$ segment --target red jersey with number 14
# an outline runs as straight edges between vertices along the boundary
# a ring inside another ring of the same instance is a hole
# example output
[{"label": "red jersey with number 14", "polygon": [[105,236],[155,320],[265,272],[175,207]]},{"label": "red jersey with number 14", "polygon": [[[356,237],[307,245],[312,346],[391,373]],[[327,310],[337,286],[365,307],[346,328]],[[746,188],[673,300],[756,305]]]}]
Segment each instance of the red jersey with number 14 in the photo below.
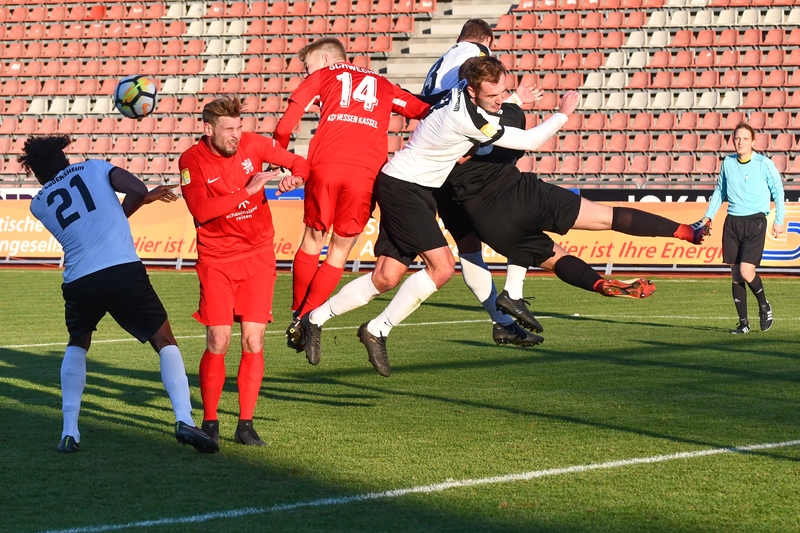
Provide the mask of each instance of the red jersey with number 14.
[{"label": "red jersey with number 14", "polygon": [[382,76],[370,70],[344,62],[338,62],[315,71],[301,83],[289,99],[307,111],[316,104],[321,108],[319,126],[310,143],[308,157],[311,166],[333,163],[362,166],[378,172],[387,157],[389,120],[393,111],[409,118],[422,118],[427,113],[428,105]]}]

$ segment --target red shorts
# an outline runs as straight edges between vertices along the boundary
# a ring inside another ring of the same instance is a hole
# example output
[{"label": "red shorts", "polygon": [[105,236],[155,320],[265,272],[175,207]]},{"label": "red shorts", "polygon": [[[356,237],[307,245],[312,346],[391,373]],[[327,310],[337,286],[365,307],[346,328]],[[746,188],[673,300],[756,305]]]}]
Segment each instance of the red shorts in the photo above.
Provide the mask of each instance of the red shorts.
[{"label": "red shorts", "polygon": [[372,211],[372,190],[377,173],[362,167],[337,164],[323,164],[312,167],[309,178],[305,186],[304,215],[304,225],[320,231],[328,231],[332,225],[335,233],[342,237],[355,237],[361,233],[369,219]]},{"label": "red shorts", "polygon": [[241,260],[209,265],[201,262],[197,262],[196,269],[200,283],[200,295],[199,310],[192,316],[205,326],[231,325],[235,322],[250,322],[265,324],[273,322],[272,308],[274,287],[277,275],[274,251],[270,248],[262,253]]}]

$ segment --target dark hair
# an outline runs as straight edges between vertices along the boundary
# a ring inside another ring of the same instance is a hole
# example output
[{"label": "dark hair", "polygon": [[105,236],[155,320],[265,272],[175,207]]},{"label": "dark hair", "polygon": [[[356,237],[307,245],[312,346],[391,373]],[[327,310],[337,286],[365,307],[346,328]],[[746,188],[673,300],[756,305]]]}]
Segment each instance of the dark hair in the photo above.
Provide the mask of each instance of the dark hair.
[{"label": "dark hair", "polygon": [[490,39],[490,45],[493,40],[493,32],[491,26],[485,21],[481,19],[470,19],[463,26],[458,39],[459,42],[463,41],[480,42],[488,38]]},{"label": "dark hair", "polygon": [[310,54],[319,50],[323,50],[331,54],[334,58],[346,61],[347,59],[345,47],[339,39],[335,37],[322,37],[305,46],[298,52],[298,56],[301,61],[305,61],[306,57]]},{"label": "dark hair", "polygon": [[738,124],[737,125],[734,129],[732,138],[735,138],[737,131],[741,129],[745,129],[751,133],[751,140],[755,139],[755,132],[753,128],[748,124],[744,122],[742,122]]},{"label": "dark hair", "polygon": [[244,106],[243,101],[237,97],[223,97],[214,100],[205,105],[202,112],[202,116],[203,122],[210,124],[214,126],[220,117],[231,117],[235,118],[239,117]]},{"label": "dark hair", "polygon": [[488,56],[481,56],[467,59],[459,69],[459,79],[466,79],[469,86],[478,92],[483,82],[497,83],[502,75],[506,72],[504,65],[496,58]]},{"label": "dark hair", "polygon": [[72,143],[68,135],[60,135],[58,136],[43,136],[29,137],[24,143],[22,155],[18,156],[18,161],[29,175],[31,171],[42,185],[48,182],[70,164],[63,150]]}]

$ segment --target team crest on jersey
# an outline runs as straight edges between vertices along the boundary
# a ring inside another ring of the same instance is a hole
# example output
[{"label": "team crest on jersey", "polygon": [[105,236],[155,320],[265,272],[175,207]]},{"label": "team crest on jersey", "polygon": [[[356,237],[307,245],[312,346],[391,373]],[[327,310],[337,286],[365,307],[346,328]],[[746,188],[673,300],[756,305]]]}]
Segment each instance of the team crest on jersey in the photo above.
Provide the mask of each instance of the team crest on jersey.
[{"label": "team crest on jersey", "polygon": [[480,129],[481,132],[488,137],[494,137],[497,133],[497,129],[493,124],[489,123],[483,125]]},{"label": "team crest on jersey", "polygon": [[246,174],[249,174],[254,171],[254,166],[250,159],[246,159],[241,163]]},{"label": "team crest on jersey", "polygon": [[188,168],[186,169],[182,169],[180,175],[181,173],[181,185],[185,186],[186,185],[190,184],[191,180],[190,176],[190,172]]}]

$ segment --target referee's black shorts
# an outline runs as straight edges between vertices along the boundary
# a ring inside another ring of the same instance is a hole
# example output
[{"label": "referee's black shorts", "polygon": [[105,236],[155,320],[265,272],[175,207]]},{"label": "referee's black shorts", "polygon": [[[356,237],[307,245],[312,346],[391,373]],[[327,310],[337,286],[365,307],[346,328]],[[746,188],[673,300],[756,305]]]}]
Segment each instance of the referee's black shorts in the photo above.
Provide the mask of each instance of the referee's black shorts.
[{"label": "referee's black shorts", "polygon": [[573,192],[539,180],[534,173],[521,173],[517,179],[510,181],[488,201],[479,197],[463,201],[462,205],[470,216],[480,239],[512,262],[522,266],[538,266],[554,255],[553,241],[544,231],[562,235],[568,232],[574,225],[580,211],[581,197]]},{"label": "referee's black shorts", "polygon": [[65,302],[65,319],[70,338],[74,339],[96,330],[96,326],[106,313],[110,314],[119,325],[138,340],[144,342],[152,338],[158,331],[167,319],[167,313],[151,284],[144,265],[138,261],[105,268],[62,285],[62,292]]},{"label": "referee's black shorts", "polygon": [[391,177],[381,172],[376,179],[374,190],[380,212],[380,231],[375,247],[375,256],[389,256],[406,265],[410,265],[419,253],[447,246],[448,244],[442,232],[436,217],[437,208],[432,189]]},{"label": "referee's black shorts", "polygon": [[759,266],[761,261],[765,244],[767,225],[767,218],[762,212],[753,215],[743,216],[727,215],[723,229],[722,243],[723,251],[723,262],[727,264],[733,264],[748,263]]}]

